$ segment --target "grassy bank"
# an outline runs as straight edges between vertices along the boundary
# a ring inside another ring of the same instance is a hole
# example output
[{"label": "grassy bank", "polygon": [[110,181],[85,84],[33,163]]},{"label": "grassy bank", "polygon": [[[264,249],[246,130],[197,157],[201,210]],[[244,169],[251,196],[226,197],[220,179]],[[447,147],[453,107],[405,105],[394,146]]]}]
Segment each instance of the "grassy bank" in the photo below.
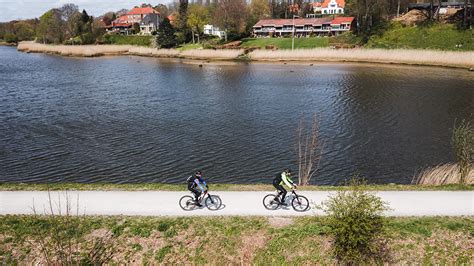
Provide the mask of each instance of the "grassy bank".
[{"label": "grassy bank", "polygon": [[399,23],[391,23],[386,28],[379,30],[379,34],[371,36],[366,46],[370,48],[409,49],[433,49],[440,50],[463,51],[474,51],[474,30],[458,30],[454,24],[443,24],[423,25],[415,27],[410,27],[404,26]]},{"label": "grassy bank", "polygon": [[[154,264],[158,263],[171,264],[212,264],[216,265],[239,264],[277,264],[284,263],[292,265],[313,264],[337,264],[330,251],[331,241],[322,217],[303,218],[227,217],[159,218],[147,217],[116,217],[83,217],[78,228],[73,237],[84,240],[109,235],[109,242],[113,245],[112,262],[122,264]],[[387,226],[388,240],[387,245],[390,255],[388,263],[395,264],[473,264],[474,226],[474,217],[447,218],[435,217],[433,218],[391,218]],[[0,261],[7,264],[15,262],[22,264],[31,264],[44,262],[40,248],[35,239],[53,226],[47,217],[19,216],[0,216]]]},{"label": "grassy bank", "polygon": [[[167,184],[153,183],[131,184],[92,183],[94,184],[70,183],[31,184],[27,183],[0,183],[0,191],[35,191],[58,190],[79,190],[112,191],[116,190],[133,191],[187,191],[186,184]],[[444,185],[440,186],[422,185],[407,185],[387,184],[385,185],[368,185],[364,187],[368,190],[375,191],[474,191],[474,185]],[[269,184],[211,184],[210,187],[212,191],[270,191],[274,190],[273,186]],[[347,189],[350,187],[342,186],[307,186],[298,188],[301,190],[316,191],[322,191],[342,189]]]},{"label": "grassy bank", "polygon": [[[278,49],[292,49],[292,38],[259,38],[255,39],[251,38],[242,40],[242,44],[240,46],[244,48],[253,47],[263,48],[270,47],[274,47]],[[317,38],[295,38],[294,45],[295,49],[302,49],[324,47],[329,47],[329,38]]]}]

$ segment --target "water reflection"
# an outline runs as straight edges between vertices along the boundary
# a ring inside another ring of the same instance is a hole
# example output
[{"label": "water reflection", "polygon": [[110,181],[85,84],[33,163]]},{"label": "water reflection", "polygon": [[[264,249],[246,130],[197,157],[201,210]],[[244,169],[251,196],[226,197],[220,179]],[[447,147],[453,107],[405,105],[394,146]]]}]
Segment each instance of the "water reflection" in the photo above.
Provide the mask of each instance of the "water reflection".
[{"label": "water reflection", "polygon": [[357,172],[374,183],[408,183],[417,169],[451,161],[450,131],[455,119],[469,118],[474,109],[473,74],[466,71],[449,69],[352,64],[293,65],[273,64],[193,64],[172,60],[132,57],[112,57],[88,59],[65,58],[47,55],[18,53],[12,48],[0,47],[0,181],[33,182],[61,181],[74,182],[181,182],[193,169],[202,168],[213,182],[233,182],[242,183],[269,182],[272,175],[283,167],[295,165],[294,143],[296,126],[301,115],[318,114],[325,146],[321,168],[313,183],[320,184],[337,184]]}]

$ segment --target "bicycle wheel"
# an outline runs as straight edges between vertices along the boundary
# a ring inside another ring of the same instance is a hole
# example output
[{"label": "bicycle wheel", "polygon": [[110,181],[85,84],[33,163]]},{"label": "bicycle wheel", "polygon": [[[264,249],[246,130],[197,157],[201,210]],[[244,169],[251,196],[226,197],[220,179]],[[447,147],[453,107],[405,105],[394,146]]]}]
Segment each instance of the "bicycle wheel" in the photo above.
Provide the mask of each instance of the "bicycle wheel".
[{"label": "bicycle wheel", "polygon": [[278,196],[276,196],[273,194],[267,194],[263,199],[263,204],[265,208],[269,210],[273,210],[277,209],[280,205],[280,203],[277,199]]},{"label": "bicycle wheel", "polygon": [[221,205],[222,205],[222,201],[219,196],[214,195],[210,195],[206,198],[205,203],[206,207],[210,210],[216,210],[220,209]]},{"label": "bicycle wheel", "polygon": [[294,210],[299,212],[303,212],[309,209],[310,205],[309,204],[309,200],[305,197],[300,195],[296,195],[292,201],[291,203]]},{"label": "bicycle wheel", "polygon": [[188,211],[193,210],[196,206],[195,202],[193,198],[194,197],[188,196],[184,196],[179,200],[179,204],[182,209],[186,211]]}]

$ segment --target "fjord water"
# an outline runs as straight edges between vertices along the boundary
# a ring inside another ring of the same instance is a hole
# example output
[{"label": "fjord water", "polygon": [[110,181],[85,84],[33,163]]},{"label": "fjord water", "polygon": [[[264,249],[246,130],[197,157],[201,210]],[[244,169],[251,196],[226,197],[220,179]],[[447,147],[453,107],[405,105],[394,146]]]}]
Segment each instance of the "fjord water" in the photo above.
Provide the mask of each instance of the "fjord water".
[{"label": "fjord water", "polygon": [[202,169],[211,182],[254,183],[269,183],[274,174],[286,166],[296,169],[294,148],[296,127],[302,113],[309,120],[312,113],[318,113],[324,150],[319,170],[311,183],[318,184],[338,184],[352,175],[359,174],[374,183],[409,183],[416,172],[424,168],[452,161],[453,156],[450,145],[450,134],[455,120],[472,119],[474,108],[474,74],[465,70],[442,68],[357,64],[303,64],[299,65],[230,63],[199,66],[195,63],[140,57],[69,58],[49,55],[20,53],[9,47],[0,47],[0,182],[109,182],[120,183],[157,182],[180,183],[196,169]]}]

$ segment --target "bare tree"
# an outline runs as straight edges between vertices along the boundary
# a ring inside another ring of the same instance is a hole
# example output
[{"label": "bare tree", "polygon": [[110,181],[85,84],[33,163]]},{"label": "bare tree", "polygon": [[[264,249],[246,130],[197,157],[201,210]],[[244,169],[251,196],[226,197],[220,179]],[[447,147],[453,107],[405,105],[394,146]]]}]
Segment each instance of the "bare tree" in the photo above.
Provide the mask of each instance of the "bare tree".
[{"label": "bare tree", "polygon": [[298,185],[308,185],[311,179],[316,172],[318,170],[323,148],[323,144],[320,138],[319,131],[319,124],[316,113],[312,118],[312,124],[310,129],[308,131],[306,128],[304,115],[302,115],[298,126],[296,132],[296,147],[298,167]]}]

